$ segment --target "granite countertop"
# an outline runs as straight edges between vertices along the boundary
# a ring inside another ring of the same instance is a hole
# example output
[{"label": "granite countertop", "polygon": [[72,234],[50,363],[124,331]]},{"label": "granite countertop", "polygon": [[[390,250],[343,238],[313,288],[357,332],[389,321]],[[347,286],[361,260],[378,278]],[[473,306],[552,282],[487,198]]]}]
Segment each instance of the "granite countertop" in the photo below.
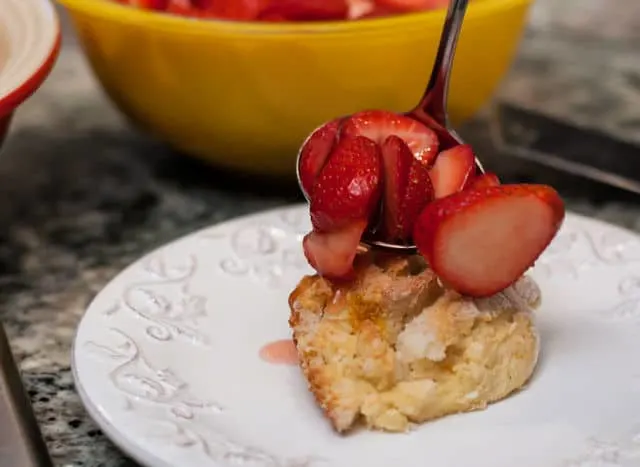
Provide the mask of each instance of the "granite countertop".
[{"label": "granite countertop", "polygon": [[[87,67],[69,28],[65,26],[65,46],[51,78],[18,114],[0,162],[0,270],[1,315],[55,464],[62,466],[93,466],[116,467],[132,465],[105,437],[85,413],[74,390],[69,364],[73,332],[89,300],[123,267],[151,248],[196,228],[242,214],[300,199],[294,186],[278,188],[214,170],[204,170],[202,165],[177,154],[131,129],[102,94]],[[640,63],[637,53],[640,43],[640,15],[634,15],[638,0],[617,0],[613,9],[609,0],[538,0],[518,58],[500,93],[499,98],[632,141],[640,141]],[[560,191],[566,196],[568,208],[640,230],[640,204],[635,197],[607,189],[596,189],[558,179]],[[550,171],[515,160],[497,160],[503,173],[546,181],[556,177]],[[472,143],[486,144],[482,115],[462,131]]]}]

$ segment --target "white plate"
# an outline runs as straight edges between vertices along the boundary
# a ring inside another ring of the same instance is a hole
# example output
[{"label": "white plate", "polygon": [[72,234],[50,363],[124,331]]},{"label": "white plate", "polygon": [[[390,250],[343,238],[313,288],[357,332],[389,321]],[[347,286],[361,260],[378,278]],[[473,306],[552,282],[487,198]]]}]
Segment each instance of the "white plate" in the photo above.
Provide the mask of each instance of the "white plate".
[{"label": "white plate", "polygon": [[424,425],[409,434],[398,435],[360,431],[346,436],[337,436],[316,407],[296,366],[268,364],[258,356],[262,345],[289,337],[287,296],[301,276],[309,271],[300,249],[300,237],[309,229],[306,206],[295,206],[257,214],[208,228],[176,241],[144,257],[116,277],[91,303],[78,329],[72,356],[76,386],[88,411],[115,443],[143,465],[154,466],[209,467],[474,467],[609,467],[640,466],[640,238],[628,231],[569,213],[562,231],[532,272],[543,290],[543,304],[538,316],[542,346],[541,361],[528,388],[484,411],[448,417]]}]

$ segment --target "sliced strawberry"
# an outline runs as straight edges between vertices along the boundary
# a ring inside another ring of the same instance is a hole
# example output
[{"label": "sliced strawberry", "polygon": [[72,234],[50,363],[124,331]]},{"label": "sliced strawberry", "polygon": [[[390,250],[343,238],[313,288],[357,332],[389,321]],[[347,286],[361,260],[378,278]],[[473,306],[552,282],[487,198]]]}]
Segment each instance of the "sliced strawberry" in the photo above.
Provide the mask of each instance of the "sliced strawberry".
[{"label": "sliced strawberry", "polygon": [[347,19],[349,11],[349,6],[346,0],[270,0],[269,4],[263,11],[263,15],[278,15],[283,17],[290,21],[323,21]]},{"label": "sliced strawberry", "polygon": [[266,5],[264,0],[192,0],[192,4],[204,12],[207,16],[224,19],[239,21],[249,21],[257,19],[260,14]]},{"label": "sliced strawberry", "polygon": [[269,11],[262,13],[258,16],[258,20],[260,21],[271,22],[287,22],[288,20],[283,14],[276,12],[278,11],[272,12],[267,12]]},{"label": "sliced strawberry", "polygon": [[373,0],[347,0],[349,10],[347,15],[348,19],[357,19],[365,17],[371,13],[375,8],[375,4]]},{"label": "sliced strawberry", "polygon": [[564,218],[564,204],[556,191],[546,185],[503,185],[463,191],[433,202],[426,207],[420,215],[415,225],[413,237],[418,249],[441,280],[462,294],[478,297],[490,296],[504,289],[513,283],[531,266],[552,240],[558,231]]},{"label": "sliced strawberry", "polygon": [[[187,3],[189,3],[194,7],[203,10],[207,9],[212,8],[214,3],[218,3],[219,0],[186,0],[186,4]],[[223,0],[224,3],[227,3],[227,0]]]},{"label": "sliced strawberry", "polygon": [[500,185],[500,181],[496,174],[488,172],[480,175],[470,180],[467,184],[467,188],[474,189]]},{"label": "sliced strawberry", "polygon": [[177,15],[181,16],[192,17],[203,17],[205,16],[202,10],[196,8],[191,4],[189,0],[168,0],[168,3],[165,9],[166,12]]},{"label": "sliced strawberry", "polygon": [[382,166],[380,149],[374,142],[365,137],[358,136],[342,138],[336,146],[317,178],[313,186],[310,207],[311,219],[314,229],[323,232],[337,230],[356,220],[368,220],[376,207],[380,197],[382,186]]},{"label": "sliced strawberry", "polygon": [[465,187],[468,179],[472,176],[475,166],[475,158],[470,145],[459,145],[450,149],[443,151],[437,156],[436,161],[430,171],[431,180],[433,184],[435,197],[436,199],[445,197],[461,190]]},{"label": "sliced strawberry", "polygon": [[428,168],[414,157],[407,145],[400,137],[391,134],[384,142],[382,146],[382,153],[384,172],[384,195],[382,236],[386,242],[404,241],[410,238],[415,220],[425,205],[433,199],[433,191]]},{"label": "sliced strawberry", "polygon": [[378,6],[392,8],[403,11],[420,11],[437,9],[441,8],[445,8],[448,6],[449,0],[375,0]]},{"label": "sliced strawberry", "polygon": [[396,135],[403,139],[417,159],[427,165],[431,163],[437,154],[438,148],[438,140],[435,132],[419,122],[406,116],[383,110],[368,110],[354,114],[344,122],[341,133],[346,136],[353,136],[360,135],[365,136],[381,145],[389,135]]},{"label": "sliced strawberry", "polygon": [[353,18],[356,19],[363,18],[361,19],[370,18],[378,18],[391,16],[401,14],[408,13],[405,11],[399,10],[395,8],[392,8],[384,6],[379,6],[377,5],[369,10],[364,12],[360,16]]},{"label": "sliced strawberry", "polygon": [[381,149],[384,172],[384,188],[383,219],[382,234],[386,241],[393,241],[401,238],[404,231],[402,223],[401,208],[406,193],[410,170],[415,159],[411,151],[401,138],[395,135],[391,135],[384,140]]},{"label": "sliced strawberry", "polygon": [[314,182],[323,167],[335,144],[341,121],[340,118],[325,124],[317,129],[307,138],[302,147],[300,153],[299,170],[301,186],[307,196],[311,196]]},{"label": "sliced strawberry", "polygon": [[305,236],[303,242],[303,251],[308,262],[320,275],[332,279],[347,279],[353,274],[353,264],[362,235],[367,226],[366,219],[349,223],[340,230],[324,233],[313,231]]},{"label": "sliced strawberry", "polygon": [[428,168],[414,158],[412,162],[405,194],[401,204],[401,223],[402,229],[400,233],[399,240],[407,241],[411,238],[416,220],[426,205],[430,203],[434,198],[434,189],[431,180]]},{"label": "sliced strawberry", "polygon": [[165,10],[169,4],[169,0],[129,0],[128,3],[133,6],[140,8],[154,10]]}]

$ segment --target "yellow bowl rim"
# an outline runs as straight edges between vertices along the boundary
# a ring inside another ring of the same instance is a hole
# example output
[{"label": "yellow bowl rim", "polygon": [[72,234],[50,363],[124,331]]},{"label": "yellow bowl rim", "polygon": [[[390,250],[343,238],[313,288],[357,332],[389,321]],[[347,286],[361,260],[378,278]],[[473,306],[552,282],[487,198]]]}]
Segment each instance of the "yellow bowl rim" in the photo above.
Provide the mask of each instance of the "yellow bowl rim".
[{"label": "yellow bowl rim", "polygon": [[[167,30],[175,30],[186,34],[205,33],[223,33],[237,35],[253,35],[276,36],[305,34],[332,35],[349,34],[409,27],[430,28],[437,28],[441,26],[444,9],[440,9],[381,18],[366,19],[354,21],[310,22],[284,23],[233,21],[191,18],[172,14],[141,9],[107,0],[56,0],[71,11],[80,11],[89,15],[108,19],[112,21]],[[490,16],[498,11],[529,5],[534,0],[483,0],[476,2],[472,1],[468,8],[467,21],[473,21]]]}]

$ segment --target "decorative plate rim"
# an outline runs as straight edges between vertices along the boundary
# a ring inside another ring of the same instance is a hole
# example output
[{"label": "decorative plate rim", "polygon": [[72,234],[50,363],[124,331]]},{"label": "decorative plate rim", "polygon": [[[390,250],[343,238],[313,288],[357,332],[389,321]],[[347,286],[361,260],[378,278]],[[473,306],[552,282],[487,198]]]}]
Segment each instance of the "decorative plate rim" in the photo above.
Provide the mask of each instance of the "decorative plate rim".
[{"label": "decorative plate rim", "polygon": [[[157,467],[172,467],[172,465],[156,455],[138,442],[130,440],[125,434],[104,415],[85,388],[79,371],[77,358],[80,351],[78,345],[83,323],[87,317],[88,312],[105,289],[109,288],[117,279],[128,272],[136,265],[166,249],[170,249],[181,242],[190,240],[212,229],[225,226],[230,228],[245,223],[249,224],[254,220],[265,217],[269,217],[286,212],[302,210],[307,204],[301,203],[287,204],[234,217],[203,227],[181,236],[175,238],[163,244],[157,245],[138,257],[123,268],[109,280],[87,305],[76,327],[71,348],[71,369],[75,387],[84,408],[104,433],[123,453],[142,465]],[[595,229],[617,230],[640,240],[640,235],[630,229],[598,219],[567,211],[567,218],[573,219],[580,224],[592,225]],[[573,465],[569,459],[567,465]],[[214,461],[214,466],[220,465]]]}]

